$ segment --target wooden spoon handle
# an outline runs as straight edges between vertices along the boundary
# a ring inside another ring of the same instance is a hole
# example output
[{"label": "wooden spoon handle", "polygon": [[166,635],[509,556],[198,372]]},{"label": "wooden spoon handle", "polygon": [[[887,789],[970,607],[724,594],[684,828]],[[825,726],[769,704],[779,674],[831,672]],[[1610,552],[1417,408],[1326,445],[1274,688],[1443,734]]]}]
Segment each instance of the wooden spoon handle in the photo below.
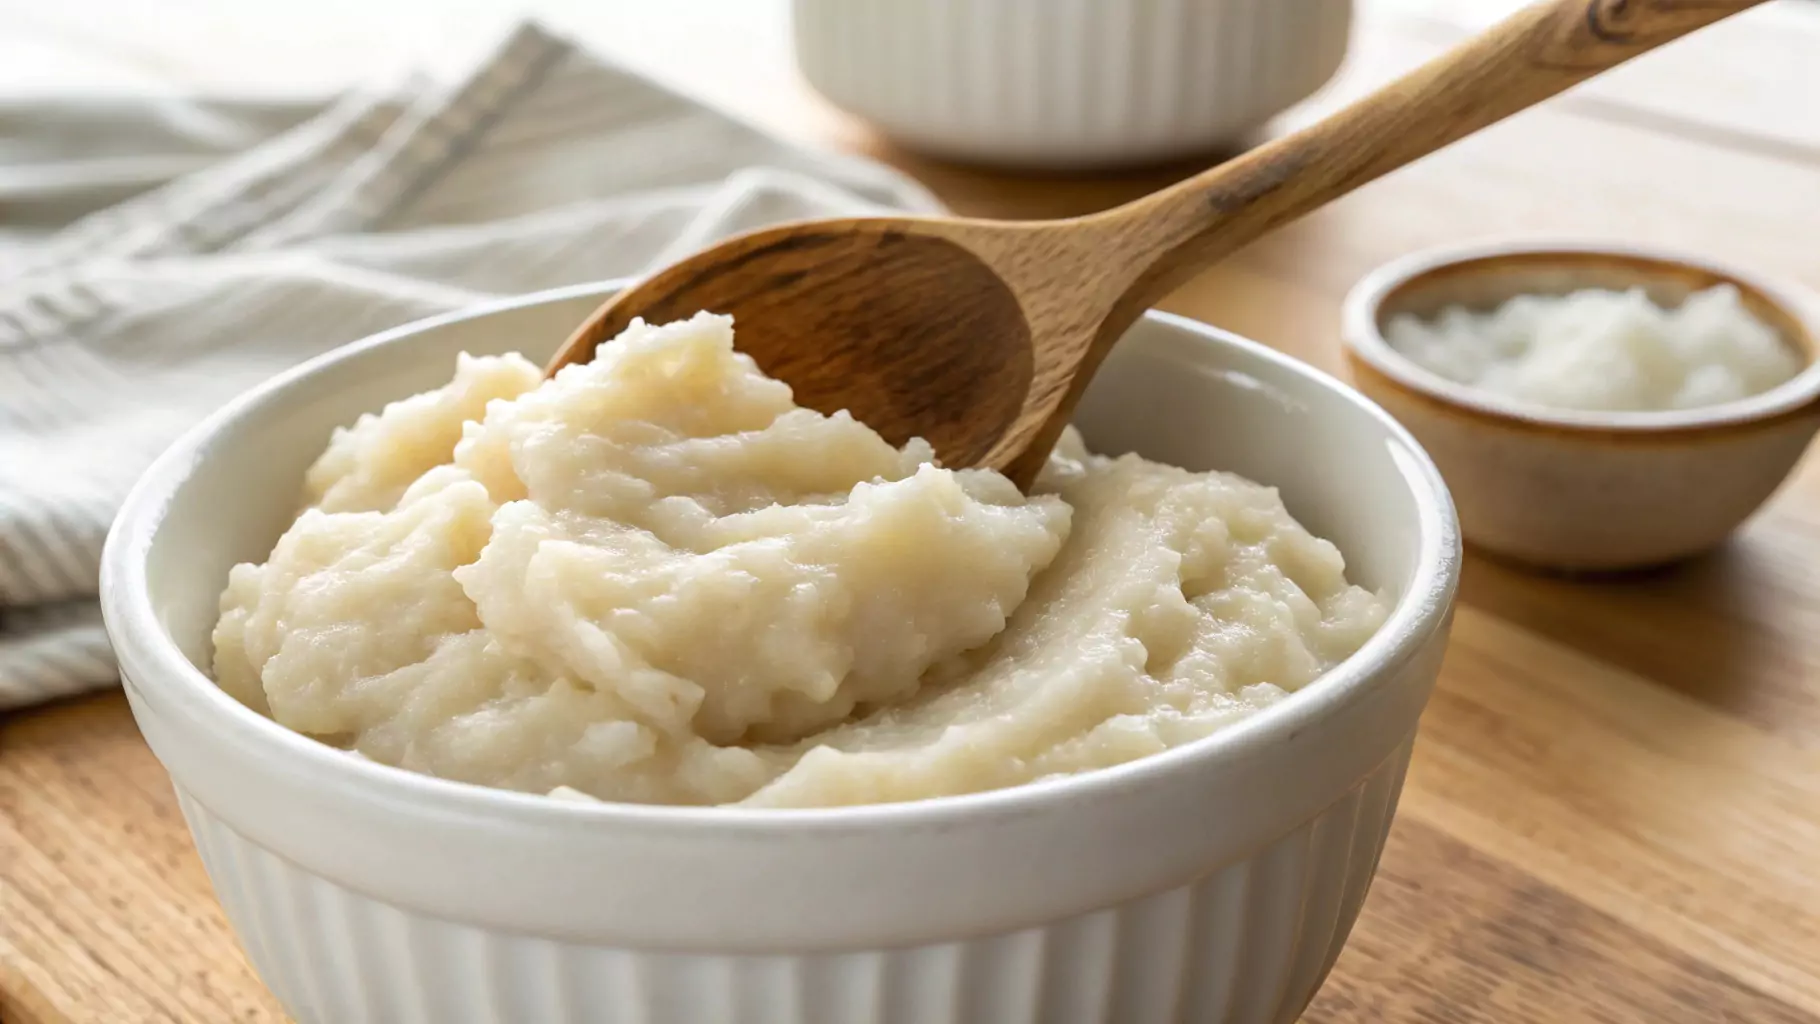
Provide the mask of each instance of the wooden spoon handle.
[{"label": "wooden spoon handle", "polygon": [[1328,118],[1163,191],[1094,218],[1116,235],[1131,264],[1145,266],[1119,303],[1128,309],[1142,310],[1206,266],[1261,235],[1367,183],[1622,62],[1715,21],[1754,6],[1764,0],[1543,0]]}]

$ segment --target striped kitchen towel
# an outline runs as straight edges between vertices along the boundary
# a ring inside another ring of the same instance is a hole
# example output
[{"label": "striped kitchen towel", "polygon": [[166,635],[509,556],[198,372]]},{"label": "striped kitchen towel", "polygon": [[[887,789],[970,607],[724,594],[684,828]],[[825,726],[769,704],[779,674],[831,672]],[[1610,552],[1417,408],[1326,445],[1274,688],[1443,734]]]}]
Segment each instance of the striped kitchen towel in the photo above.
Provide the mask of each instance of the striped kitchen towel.
[{"label": "striped kitchen towel", "polygon": [[908,179],[870,163],[792,146],[601,61],[532,25],[518,29],[477,69],[451,85],[417,81],[324,104],[70,101],[59,105],[0,103],[0,710],[114,684],[116,677],[96,606],[98,556],[112,514],[139,472],[180,432],[241,390],[290,365],[381,328],[506,294],[641,272],[726,235],[774,221],[886,209],[936,210],[935,200]]}]

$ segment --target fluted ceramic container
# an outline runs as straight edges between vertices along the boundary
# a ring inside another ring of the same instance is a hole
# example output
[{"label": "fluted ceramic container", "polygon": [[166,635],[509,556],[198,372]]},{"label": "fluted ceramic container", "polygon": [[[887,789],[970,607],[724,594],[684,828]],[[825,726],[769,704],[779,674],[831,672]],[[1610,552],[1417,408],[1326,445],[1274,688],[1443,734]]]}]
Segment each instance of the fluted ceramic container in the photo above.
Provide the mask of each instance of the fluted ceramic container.
[{"label": "fluted ceramic container", "polygon": [[896,805],[808,810],[655,807],[576,803],[432,779],[355,758],[285,729],[228,698],[205,675],[218,597],[232,563],[264,557],[293,514],[299,479],[335,424],[445,381],[457,353],[494,354],[520,342],[549,349],[616,287],[600,284],[533,296],[400,328],[315,360],[246,395],[191,432],[155,464],[126,502],[105,551],[101,599],[135,718],[172,779],[212,883],[255,968],[299,1024],[1284,1024],[1297,1016],[1337,956],[1364,898],[1393,814],[1418,716],[1433,684],[1451,610],[1460,553],[1451,502],[1427,457],[1391,419],[1344,385],[1265,348],[1184,320],[1149,314],[1113,354],[1085,398],[1079,420],[1091,444],[1194,466],[1227,468],[1279,485],[1292,512],[1347,553],[1351,578],[1386,593],[1394,608],[1364,649],[1292,697],[1206,739],[1116,768],[1000,791]]},{"label": "fluted ceramic container", "polygon": [[1349,39],[1352,0],[793,0],[794,34],[798,66],[821,94],[908,147],[963,160],[1025,167],[1080,169],[1152,162],[1233,145],[1265,121],[1316,91],[1340,67]]}]

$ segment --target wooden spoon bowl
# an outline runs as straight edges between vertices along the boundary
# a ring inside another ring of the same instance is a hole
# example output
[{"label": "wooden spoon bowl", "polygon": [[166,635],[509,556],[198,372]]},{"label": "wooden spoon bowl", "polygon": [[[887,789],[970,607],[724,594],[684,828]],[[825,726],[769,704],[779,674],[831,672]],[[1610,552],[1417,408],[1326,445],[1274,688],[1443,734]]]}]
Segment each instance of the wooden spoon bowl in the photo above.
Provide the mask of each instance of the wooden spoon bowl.
[{"label": "wooden spoon bowl", "polygon": [[[894,445],[922,435],[953,465],[977,464],[989,454],[992,439],[1012,428],[1031,384],[1035,353],[1028,323],[1017,296],[991,267],[957,243],[916,229],[940,228],[940,221],[914,224],[897,218],[776,227],[741,236],[714,250],[721,258],[712,262],[684,261],[635,286],[638,300],[606,303],[570,345],[591,353],[595,344],[619,334],[635,316],[657,323],[686,318],[701,310],[730,311],[736,317],[738,345],[769,375],[792,384],[797,403],[826,412],[852,408],[869,423],[884,424]],[[951,346],[950,339],[964,334],[973,343]]]},{"label": "wooden spoon bowl", "polygon": [[734,316],[740,345],[767,373],[792,385],[799,403],[826,413],[846,409],[895,444],[924,436],[946,465],[1000,468],[1022,487],[1030,484],[1103,356],[1141,312],[1177,285],[1241,245],[1376,178],[1641,53],[1764,0],[1544,0],[1322,121],[1153,195],[1094,216],[1046,222],[890,217],[818,221],[768,228],[711,247],[630,287],[596,312],[560,349],[547,370],[585,359],[636,318],[663,323],[707,310]]}]

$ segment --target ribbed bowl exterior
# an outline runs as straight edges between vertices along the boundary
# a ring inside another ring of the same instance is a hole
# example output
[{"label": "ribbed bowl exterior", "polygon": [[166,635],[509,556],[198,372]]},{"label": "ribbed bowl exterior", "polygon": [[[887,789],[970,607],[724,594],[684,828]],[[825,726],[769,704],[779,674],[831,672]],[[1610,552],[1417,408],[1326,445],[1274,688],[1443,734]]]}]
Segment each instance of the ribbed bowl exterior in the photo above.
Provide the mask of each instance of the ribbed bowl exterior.
[{"label": "ribbed bowl exterior", "polygon": [[806,79],[824,96],[910,147],[961,159],[1012,165],[1077,168],[1157,161],[1234,143],[1251,129],[1314,92],[1331,77],[1344,58],[1351,24],[1351,0],[794,0],[796,59]]},{"label": "ribbed bowl exterior", "polygon": [[1320,984],[1345,941],[1376,867],[1410,754],[1408,744],[1322,813],[1248,858],[1178,888],[1039,927],[905,948],[763,956],[664,953],[519,936],[415,913],[345,888],[247,841],[179,787],[180,803],[215,889],[258,972],[299,1024],[1160,1024],[1276,1024],[1294,1021]]}]

